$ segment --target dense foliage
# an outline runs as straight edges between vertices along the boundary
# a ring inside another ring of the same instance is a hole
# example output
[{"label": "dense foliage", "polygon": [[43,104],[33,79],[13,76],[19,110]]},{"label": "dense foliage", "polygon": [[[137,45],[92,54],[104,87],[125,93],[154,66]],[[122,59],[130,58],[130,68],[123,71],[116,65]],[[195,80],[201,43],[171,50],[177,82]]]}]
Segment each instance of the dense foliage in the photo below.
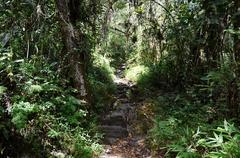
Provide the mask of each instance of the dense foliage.
[{"label": "dense foliage", "polygon": [[[155,121],[148,120],[153,123],[147,123],[148,127],[142,127],[146,133],[145,129],[152,128],[148,133],[149,135],[149,143],[153,148],[154,151],[160,150],[166,150],[165,156],[174,157],[238,157],[238,134],[234,135],[228,133],[226,126],[231,125],[225,122],[225,128],[221,132],[217,128],[226,119],[235,122],[237,128],[239,120],[239,60],[238,56],[239,52],[239,14],[239,2],[226,0],[214,1],[177,1],[171,0],[167,1],[151,1],[133,1],[131,4],[124,1],[114,1],[113,8],[110,15],[109,30],[109,47],[113,48],[119,45],[110,42],[116,41],[114,36],[118,36],[118,43],[121,43],[119,39],[125,39],[125,52],[119,46],[118,51],[124,52],[123,55],[128,68],[125,73],[127,78],[137,83],[141,94],[146,98],[152,98],[146,101],[146,106],[150,104],[149,108],[153,110],[156,116],[151,116]],[[204,131],[204,136],[196,137],[195,131]],[[214,144],[217,139],[221,139],[218,145]],[[216,128],[219,133],[211,134]],[[201,141],[205,141],[206,144],[197,144]]]},{"label": "dense foliage", "polygon": [[193,157],[240,157],[239,106],[240,64],[240,0],[86,0],[82,1],[74,0],[0,0],[0,126],[0,157],[21,157],[32,154],[38,157],[97,157],[100,153],[102,148],[99,142],[101,135],[98,127],[99,119],[105,112],[110,110],[115,100],[113,96],[116,90],[114,73],[123,63],[126,69],[124,73],[125,77],[135,84],[135,89],[127,94],[129,98],[144,105],[149,113],[139,112],[139,119],[145,122],[146,127],[140,127],[142,134],[147,136],[148,145],[154,155],[161,153],[166,157],[188,158]]},{"label": "dense foliage", "polygon": [[[63,64],[64,60],[61,55],[64,51],[64,43],[61,39],[60,28],[55,11],[56,7],[54,1],[12,1],[1,1],[0,7],[1,17],[1,21],[0,28],[1,32],[0,63],[0,74],[1,120],[1,137],[0,148],[2,157],[19,157],[32,154],[36,157],[91,157],[100,153],[101,149],[97,142],[100,137],[97,133],[94,114],[89,110],[87,102],[78,97],[78,93],[76,87],[71,83],[72,81],[65,77]],[[92,82],[100,81],[111,82],[111,80],[105,81],[104,78],[96,77]],[[100,59],[97,59],[103,62],[97,65],[93,63],[92,67],[104,66],[105,63]],[[88,42],[86,49],[90,50],[94,42]],[[91,34],[91,29],[86,33],[86,37]],[[91,75],[98,71],[93,69]],[[91,41],[90,36],[87,41]],[[107,94],[109,90],[105,90]],[[102,76],[109,74],[106,73]]]}]

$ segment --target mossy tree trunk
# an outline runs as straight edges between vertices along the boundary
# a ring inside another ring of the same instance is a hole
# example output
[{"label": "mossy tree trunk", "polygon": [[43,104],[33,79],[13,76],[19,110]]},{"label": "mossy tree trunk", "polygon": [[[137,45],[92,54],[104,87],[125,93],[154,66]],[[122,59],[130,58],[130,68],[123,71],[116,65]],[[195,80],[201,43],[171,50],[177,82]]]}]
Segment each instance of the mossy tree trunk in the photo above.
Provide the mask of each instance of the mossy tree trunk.
[{"label": "mossy tree trunk", "polygon": [[[84,39],[80,37],[84,35],[76,29],[76,20],[78,19],[74,19],[71,17],[76,17],[76,15],[70,15],[75,13],[73,11],[70,7],[73,6],[77,8],[78,4],[74,5],[74,1],[64,0],[56,0],[56,7],[58,12],[58,16],[61,29],[62,39],[64,43],[64,56],[61,57],[63,61],[65,70],[64,69],[65,75],[66,75],[68,80],[72,82],[72,86],[79,91],[77,93],[78,98],[82,99],[86,101],[89,101],[88,97],[88,93],[86,81],[85,76],[85,66],[86,62],[85,58],[86,54],[83,48],[84,46],[81,45],[82,41],[80,40]],[[75,1],[78,3],[80,2]]]}]

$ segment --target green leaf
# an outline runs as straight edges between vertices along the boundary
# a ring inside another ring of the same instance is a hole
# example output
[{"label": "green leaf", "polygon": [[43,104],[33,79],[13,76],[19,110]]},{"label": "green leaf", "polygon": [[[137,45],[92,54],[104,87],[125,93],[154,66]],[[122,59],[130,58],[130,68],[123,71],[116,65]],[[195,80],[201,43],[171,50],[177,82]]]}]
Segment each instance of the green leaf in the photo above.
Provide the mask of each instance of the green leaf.
[{"label": "green leaf", "polygon": [[41,92],[43,90],[42,86],[38,85],[31,85],[29,88],[30,93]]},{"label": "green leaf", "polygon": [[60,134],[61,133],[56,131],[52,129],[48,132],[48,137],[53,138],[55,138],[59,136]]},{"label": "green leaf", "polygon": [[225,32],[236,35],[240,35],[240,30],[228,29],[226,30],[225,31]]},{"label": "green leaf", "polygon": [[0,95],[4,93],[7,89],[6,87],[2,86],[0,86]]}]

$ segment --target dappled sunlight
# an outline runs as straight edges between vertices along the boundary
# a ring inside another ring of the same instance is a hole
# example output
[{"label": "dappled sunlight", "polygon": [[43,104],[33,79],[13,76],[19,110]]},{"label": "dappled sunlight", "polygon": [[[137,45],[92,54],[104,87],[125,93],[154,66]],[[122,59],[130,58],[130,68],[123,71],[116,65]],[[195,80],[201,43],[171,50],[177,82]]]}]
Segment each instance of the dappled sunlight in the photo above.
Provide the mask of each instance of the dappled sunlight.
[{"label": "dappled sunlight", "polygon": [[125,75],[126,73],[126,77],[129,81],[130,80],[134,82],[137,82],[141,76],[147,74],[149,72],[149,68],[143,65],[138,65],[136,66],[132,65],[134,66],[129,65],[131,66],[126,70]]},{"label": "dappled sunlight", "polygon": [[26,157],[47,158],[162,158],[240,158],[240,35],[240,0],[63,0],[0,0],[0,158],[22,158]]}]

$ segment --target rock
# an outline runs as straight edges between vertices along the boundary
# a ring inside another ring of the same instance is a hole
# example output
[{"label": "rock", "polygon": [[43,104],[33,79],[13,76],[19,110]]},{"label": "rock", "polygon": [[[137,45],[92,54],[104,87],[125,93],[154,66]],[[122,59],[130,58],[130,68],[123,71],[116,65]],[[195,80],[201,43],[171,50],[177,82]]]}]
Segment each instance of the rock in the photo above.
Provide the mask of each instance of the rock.
[{"label": "rock", "polygon": [[129,103],[129,99],[127,98],[120,98],[119,101],[121,103]]},{"label": "rock", "polygon": [[57,158],[65,158],[66,156],[66,154],[60,151],[52,151],[51,154],[52,155]]},{"label": "rock", "polygon": [[122,117],[110,118],[112,117],[104,119],[102,121],[102,125],[115,126],[120,126],[126,128],[127,126],[123,118]]},{"label": "rock", "polygon": [[112,138],[104,137],[103,141],[106,145],[107,144],[111,145],[116,143],[118,139],[116,138]]},{"label": "rock", "polygon": [[103,125],[105,126],[101,126],[101,129],[105,135],[104,137],[115,138],[123,138],[128,136],[128,132],[127,129],[120,126],[113,126]]}]

